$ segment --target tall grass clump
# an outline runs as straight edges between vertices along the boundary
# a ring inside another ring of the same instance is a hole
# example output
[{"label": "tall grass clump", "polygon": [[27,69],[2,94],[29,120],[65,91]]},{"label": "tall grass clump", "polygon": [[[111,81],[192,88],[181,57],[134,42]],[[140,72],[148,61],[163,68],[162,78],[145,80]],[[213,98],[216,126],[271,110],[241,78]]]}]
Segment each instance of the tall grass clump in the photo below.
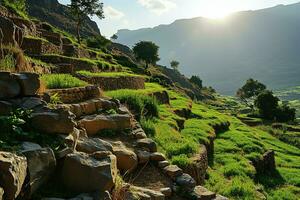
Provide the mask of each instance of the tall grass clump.
[{"label": "tall grass clump", "polygon": [[80,87],[88,85],[87,83],[83,81],[68,74],[45,74],[41,76],[41,80],[46,84],[47,89],[62,89],[67,88]]},{"label": "tall grass clump", "polygon": [[140,123],[143,129],[148,136],[154,136],[156,132],[155,127],[154,121],[153,120],[155,119],[148,119],[142,118],[140,121]]},{"label": "tall grass clump", "polygon": [[158,117],[159,115],[158,108],[158,104],[156,100],[152,97],[147,96],[142,94],[134,93],[133,93],[129,90],[120,90],[113,93],[111,93],[111,98],[112,97],[121,101],[120,102],[127,105],[137,118],[139,121],[142,117],[149,118]]}]

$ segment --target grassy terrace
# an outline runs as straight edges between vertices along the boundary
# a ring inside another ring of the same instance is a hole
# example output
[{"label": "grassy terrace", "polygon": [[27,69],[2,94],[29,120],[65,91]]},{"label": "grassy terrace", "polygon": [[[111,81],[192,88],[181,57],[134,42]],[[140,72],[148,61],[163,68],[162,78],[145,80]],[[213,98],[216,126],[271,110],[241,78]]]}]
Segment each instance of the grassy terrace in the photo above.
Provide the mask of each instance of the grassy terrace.
[{"label": "grassy terrace", "polygon": [[41,77],[41,79],[46,86],[47,89],[62,89],[67,88],[80,87],[88,85],[89,84],[85,82],[68,74],[43,74]]},{"label": "grassy terrace", "polygon": [[[218,134],[215,143],[215,150],[213,162],[210,163],[210,168],[208,171],[208,178],[205,183],[205,186],[214,191],[224,195],[232,199],[262,199],[263,194],[268,199],[277,200],[288,199],[290,200],[299,199],[300,193],[300,150],[296,147],[283,142],[270,134],[266,131],[256,128],[249,127],[233,116],[223,114],[211,108],[205,104],[194,102],[192,109],[192,118],[185,121],[185,125],[183,130],[179,131],[176,120],[182,119],[172,111],[187,107],[192,102],[187,97],[171,90],[166,89],[157,84],[147,83],[145,90],[122,90],[107,92],[107,96],[116,97],[134,95],[145,95],[155,91],[167,90],[171,100],[169,105],[158,105],[159,117],[140,121],[145,129],[159,145],[159,150],[167,155],[170,161],[181,166],[189,164],[191,156],[198,151],[199,143],[206,143],[208,136],[214,132],[213,125],[228,121],[231,125],[229,130]],[[259,157],[268,149],[274,149],[276,154],[277,173],[270,175],[256,175],[256,171],[250,161]]]},{"label": "grassy terrace", "polygon": [[136,74],[134,74],[127,72],[99,72],[95,73],[87,71],[79,71],[76,73],[83,75],[93,77],[122,77],[126,76],[137,77],[144,77]]}]

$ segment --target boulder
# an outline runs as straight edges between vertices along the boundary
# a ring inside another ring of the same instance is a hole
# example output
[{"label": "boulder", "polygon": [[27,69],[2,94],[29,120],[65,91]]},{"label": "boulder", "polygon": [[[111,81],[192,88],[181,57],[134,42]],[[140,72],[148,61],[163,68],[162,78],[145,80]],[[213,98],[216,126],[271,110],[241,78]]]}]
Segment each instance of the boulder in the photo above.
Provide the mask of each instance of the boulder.
[{"label": "boulder", "polygon": [[136,154],[131,150],[125,146],[122,142],[114,142],[113,145],[113,153],[117,158],[117,165],[119,170],[124,173],[129,173],[133,171],[137,166],[138,164],[138,158]]},{"label": "boulder", "polygon": [[18,81],[21,87],[21,95],[26,96],[35,96],[37,95],[41,85],[39,78],[39,75],[35,73],[26,72],[22,72],[24,73],[14,74],[14,75]]},{"label": "boulder", "polygon": [[0,185],[4,190],[4,199],[7,200],[14,200],[20,194],[23,184],[25,180],[27,167],[26,157],[20,156],[18,156],[12,153],[4,152],[0,152]]},{"label": "boulder", "polygon": [[184,173],[180,176],[176,177],[175,181],[177,186],[179,186],[182,190],[186,191],[191,192],[196,185],[196,181],[188,174]]},{"label": "boulder", "polygon": [[138,163],[140,164],[144,164],[148,162],[149,162],[150,158],[150,153],[147,151],[138,150],[136,153],[138,158]]},{"label": "boulder", "polygon": [[268,151],[264,153],[260,159],[253,161],[253,164],[258,174],[259,173],[272,173],[276,169],[275,158],[275,152],[272,150],[268,150]]},{"label": "boulder", "polygon": [[44,102],[41,98],[37,97],[24,97],[23,99],[22,97],[20,104],[17,106],[26,110],[33,110],[34,112],[38,112],[39,110],[43,110],[43,107],[44,109],[47,105],[46,102]]},{"label": "boulder", "polygon": [[76,150],[82,152],[84,152],[90,154],[99,151],[112,151],[113,149],[112,145],[108,142],[105,141],[98,138],[80,138],[77,142]]},{"label": "boulder", "polygon": [[103,191],[107,190],[110,191],[114,185],[116,180],[117,172],[116,157],[113,155],[109,155],[105,158],[99,159],[94,156],[79,152],[67,155],[64,161],[62,169],[62,181],[65,186],[71,190],[80,193],[84,193],[96,191],[100,190]]},{"label": "boulder", "polygon": [[[165,200],[165,195],[158,191],[156,191],[140,187],[132,186],[129,188],[133,191],[135,191],[137,196],[139,196],[140,199],[148,199],[147,196],[150,196],[150,200]],[[146,198],[143,198],[144,195],[143,194],[147,195],[146,196]]]},{"label": "boulder", "polygon": [[58,110],[54,110],[48,111],[43,112],[33,113],[31,119],[31,126],[37,131],[50,134],[68,134],[73,132],[75,125],[76,125],[74,121],[73,122],[74,116],[68,111],[61,109]]},{"label": "boulder", "polygon": [[46,182],[50,176],[54,171],[56,166],[56,161],[54,153],[52,149],[50,148],[37,148],[37,146],[32,144],[30,146],[27,144],[22,152],[25,156],[27,158],[29,182],[26,185],[26,191],[27,191],[29,196],[30,196]]},{"label": "boulder", "polygon": [[201,186],[196,186],[193,191],[192,195],[194,198],[192,199],[201,200],[212,200],[216,198],[216,194]]},{"label": "boulder", "polygon": [[156,152],[157,150],[157,146],[156,144],[152,139],[148,138],[143,138],[145,139],[141,139],[137,140],[137,145],[138,147],[149,151],[150,152]]},{"label": "boulder", "polygon": [[23,142],[21,145],[20,149],[24,151],[30,151],[39,149],[43,148],[38,144],[30,142]]},{"label": "boulder", "polygon": [[161,153],[157,152],[153,153],[150,155],[150,160],[153,161],[158,161],[156,162],[161,161],[162,161],[166,160],[165,156]]},{"label": "boulder", "polygon": [[19,96],[21,92],[21,88],[18,82],[14,76],[12,76],[12,74],[8,72],[0,72],[0,100],[9,99]]},{"label": "boulder", "polygon": [[109,129],[116,130],[120,130],[127,129],[131,128],[131,116],[127,114],[123,115],[119,114],[116,114],[112,115],[93,115],[84,117],[83,119],[79,121],[79,126],[86,129],[88,135],[94,135],[98,133],[102,130]]},{"label": "boulder", "polygon": [[158,167],[160,168],[164,168],[168,166],[169,165],[170,165],[168,161],[166,160],[164,161],[162,161],[158,162]]},{"label": "boulder", "polygon": [[167,175],[173,179],[175,179],[177,177],[182,175],[183,173],[182,169],[181,169],[176,165],[170,165],[166,167],[165,166],[164,170]]}]

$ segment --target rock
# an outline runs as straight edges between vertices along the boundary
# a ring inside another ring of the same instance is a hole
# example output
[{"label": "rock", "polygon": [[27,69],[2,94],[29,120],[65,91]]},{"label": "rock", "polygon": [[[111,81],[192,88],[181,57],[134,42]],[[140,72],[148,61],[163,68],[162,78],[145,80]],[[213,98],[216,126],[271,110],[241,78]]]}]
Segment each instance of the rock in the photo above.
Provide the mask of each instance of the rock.
[{"label": "rock", "polygon": [[22,152],[25,156],[27,158],[28,170],[29,181],[26,185],[26,190],[27,190],[29,194],[28,195],[30,196],[46,182],[50,176],[54,171],[56,166],[56,161],[54,153],[52,149],[50,148],[34,148],[38,146],[32,145],[26,148],[28,149]]},{"label": "rock", "polygon": [[14,24],[12,20],[7,18],[3,17],[0,16],[0,28],[1,32],[0,39],[1,43],[5,45],[10,45],[14,46],[20,44],[23,38],[23,31],[18,27]]},{"label": "rock", "polygon": [[80,138],[77,143],[76,149],[78,150],[76,151],[84,152],[90,154],[99,151],[112,151],[113,149],[112,145],[108,142],[105,141],[98,138]]},{"label": "rock", "polygon": [[69,154],[73,153],[73,149],[66,147],[68,148],[65,148],[61,150],[56,153],[56,159],[60,159],[64,158]]},{"label": "rock", "polygon": [[160,168],[164,168],[168,166],[169,165],[170,165],[168,161],[166,160],[164,161],[159,161],[158,164],[159,169]]},{"label": "rock", "polygon": [[136,154],[137,154],[138,160],[138,162],[139,164],[143,164],[147,163],[150,159],[150,153],[146,151],[144,151],[138,150]]},{"label": "rock", "polygon": [[161,188],[160,191],[161,193],[167,197],[173,196],[172,195],[172,189],[169,187],[165,188]]},{"label": "rock", "polygon": [[192,195],[196,198],[194,199],[201,200],[212,200],[216,198],[216,194],[201,186],[196,186],[194,189],[193,193]]},{"label": "rock", "polygon": [[188,174],[183,173],[181,176],[176,177],[175,181],[177,186],[178,186],[185,191],[191,192],[196,185],[196,181]]},{"label": "rock", "polygon": [[38,109],[42,110],[43,108],[47,106],[47,105],[41,98],[37,97],[24,97],[26,98],[22,98],[22,102],[18,105],[19,107],[24,109],[27,110],[34,110],[32,111],[37,112],[39,111]]},{"label": "rock", "polygon": [[[21,88],[18,82],[14,76],[12,76],[12,74],[8,72],[0,72],[0,100],[10,99],[15,97],[19,96],[21,92]],[[1,16],[0,18],[1,20]]]},{"label": "rock", "polygon": [[157,151],[157,147],[155,142],[152,139],[148,138],[144,138],[146,139],[141,139],[137,140],[137,146],[140,148],[147,150],[151,152],[155,152]]},{"label": "rock", "polygon": [[88,135],[94,135],[98,133],[102,130],[109,129],[116,130],[120,130],[127,129],[131,128],[131,116],[126,114],[125,115],[115,114],[113,115],[107,115],[109,116],[103,115],[93,115],[84,117],[83,119],[79,121],[79,126],[86,129]]},{"label": "rock", "polygon": [[131,150],[126,147],[122,142],[117,142],[113,143],[113,153],[117,158],[117,165],[119,170],[124,173],[129,173],[131,172],[137,167],[138,163],[138,158],[136,154]]},{"label": "rock", "polygon": [[172,178],[172,179],[176,179],[175,178],[182,175],[183,173],[182,169],[181,169],[176,165],[170,165],[166,167],[165,166],[164,170],[168,176]]},{"label": "rock", "polygon": [[37,95],[41,85],[39,78],[39,75],[35,73],[25,72],[23,72],[19,74],[14,74],[14,75],[18,81],[21,87],[21,95],[26,96],[35,96]]},{"label": "rock", "polygon": [[[144,188],[133,186],[129,187],[134,191],[136,191],[138,196],[140,196],[140,194],[145,194],[151,197],[150,199],[153,200],[163,200],[165,199],[165,195],[160,192]],[[143,199],[148,199],[146,195],[146,198]],[[141,196],[140,198],[142,199]]]},{"label": "rock", "polygon": [[258,160],[253,161],[254,167],[255,167],[257,172],[260,173],[270,173],[276,170],[275,159],[275,152],[272,150],[268,150],[268,151],[264,153],[260,159]]},{"label": "rock", "polygon": [[216,198],[213,200],[230,200],[228,198],[220,195],[216,195]]},{"label": "rock", "polygon": [[18,156],[12,153],[4,152],[0,152],[0,185],[4,190],[5,194],[4,195],[4,199],[7,200],[14,200],[20,194],[26,175],[27,165],[26,158],[22,156]]},{"label": "rock", "polygon": [[151,94],[159,103],[164,104],[170,104],[170,99],[168,93],[165,91],[158,91],[160,92],[155,92]]},{"label": "rock", "polygon": [[4,196],[4,192],[3,188],[0,187],[0,200],[1,200],[5,197],[2,196]]},{"label": "rock", "polygon": [[62,109],[57,110],[47,111],[43,112],[33,113],[31,119],[31,126],[37,131],[46,133],[51,134],[69,134],[73,132],[75,125],[76,125],[74,121],[73,122],[74,117],[71,113]]},{"label": "rock", "polygon": [[13,110],[13,106],[10,102],[6,101],[0,101],[0,116],[2,115],[6,116],[10,114]]},{"label": "rock", "polygon": [[151,153],[150,158],[151,161],[162,161],[166,160],[165,156],[161,153],[157,152],[153,153]]},{"label": "rock", "polygon": [[43,148],[38,144],[30,142],[23,142],[21,145],[21,151],[30,151],[39,149]]},{"label": "rock", "polygon": [[96,159],[96,158],[84,153],[77,152],[75,153],[67,155],[64,161],[62,169],[62,180],[65,186],[71,190],[76,192],[81,193],[91,192],[99,190],[103,191],[107,190],[110,191],[114,185],[116,180],[117,172],[116,158],[114,155],[110,155],[105,158],[100,159]]}]

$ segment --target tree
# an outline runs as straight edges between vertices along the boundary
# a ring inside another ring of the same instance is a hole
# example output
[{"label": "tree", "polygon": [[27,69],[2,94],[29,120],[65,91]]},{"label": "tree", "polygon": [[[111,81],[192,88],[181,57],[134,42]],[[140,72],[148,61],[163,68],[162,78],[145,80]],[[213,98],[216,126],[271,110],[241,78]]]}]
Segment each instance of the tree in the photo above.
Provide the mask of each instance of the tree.
[{"label": "tree", "polygon": [[285,122],[294,121],[296,117],[296,110],[297,109],[291,108],[287,105],[283,105],[279,106],[276,110],[275,115],[276,121],[283,122]]},{"label": "tree", "polygon": [[82,24],[83,23],[86,16],[93,16],[95,15],[101,19],[104,19],[103,4],[100,0],[71,0],[71,4],[69,5],[71,12],[73,15],[77,23],[77,39],[79,44],[81,42],[80,31]]},{"label": "tree", "polygon": [[180,63],[178,61],[174,60],[173,59],[170,63],[171,67],[176,71],[178,71],[179,65]]},{"label": "tree", "polygon": [[203,88],[202,81],[199,76],[195,75],[193,75],[190,79],[190,81],[199,87],[200,89]]},{"label": "tree", "polygon": [[252,108],[253,106],[254,105],[250,105],[248,101],[250,98],[254,98],[258,95],[263,91],[266,90],[266,86],[258,81],[251,78],[246,81],[246,83],[240,88],[239,88],[236,94],[246,105]]},{"label": "tree", "polygon": [[156,62],[160,60],[158,53],[159,48],[155,43],[148,41],[142,41],[138,43],[133,47],[133,51],[135,55],[138,60],[143,60],[146,64],[146,68],[148,68],[149,64],[156,64]]},{"label": "tree", "polygon": [[273,92],[268,90],[265,90],[259,94],[255,100],[255,105],[258,109],[261,116],[266,119],[274,119],[276,111],[276,110],[278,107],[278,103],[279,99],[273,95]]},{"label": "tree", "polygon": [[111,40],[117,40],[118,38],[119,37],[115,34],[111,36]]}]

